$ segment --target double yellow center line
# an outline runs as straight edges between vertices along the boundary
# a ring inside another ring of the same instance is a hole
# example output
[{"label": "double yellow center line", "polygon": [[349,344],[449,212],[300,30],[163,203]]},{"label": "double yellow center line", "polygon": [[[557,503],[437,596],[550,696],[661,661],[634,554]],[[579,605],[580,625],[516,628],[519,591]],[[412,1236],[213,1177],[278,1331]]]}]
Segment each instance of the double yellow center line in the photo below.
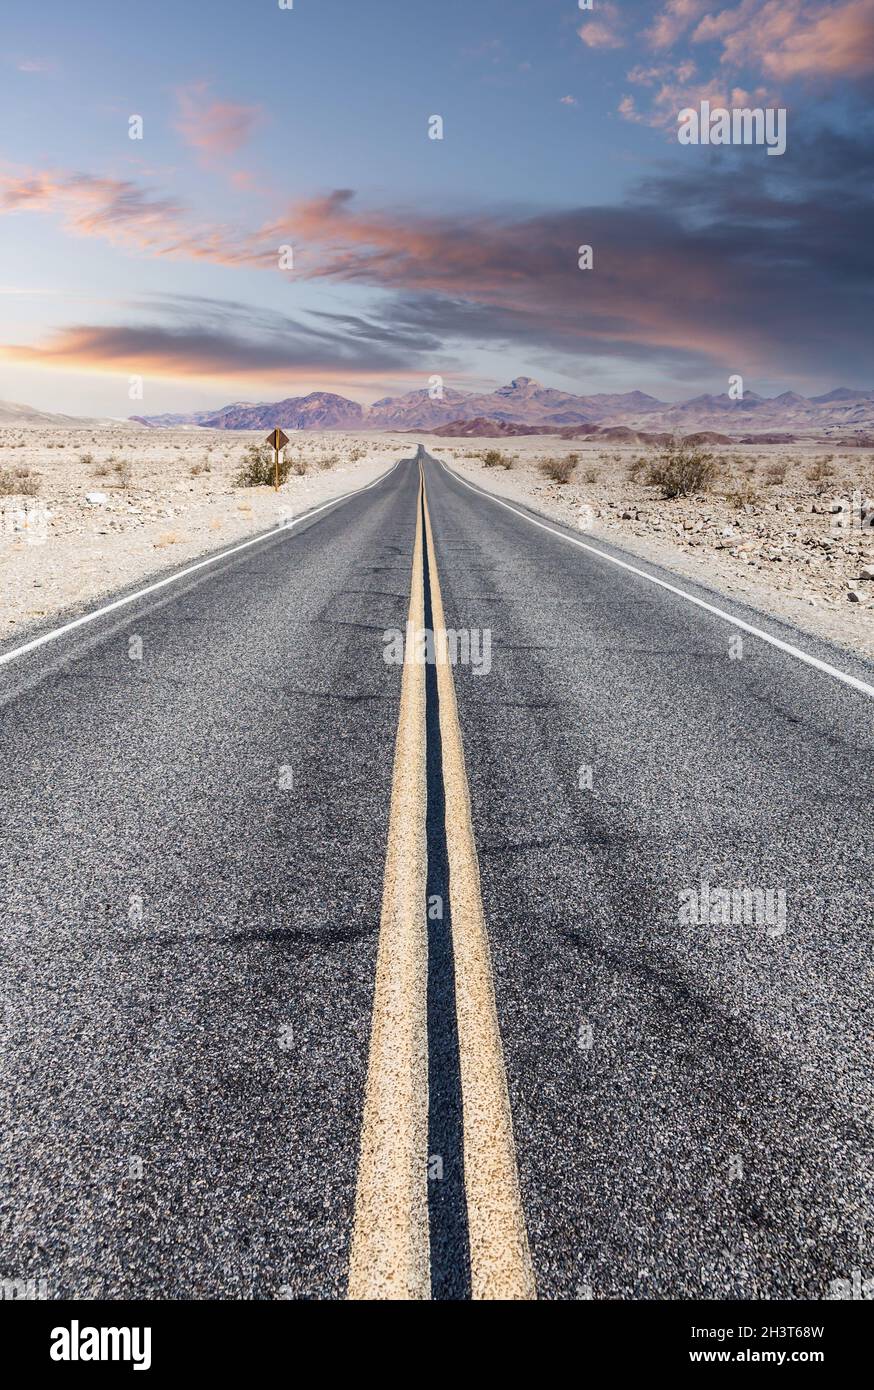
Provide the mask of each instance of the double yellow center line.
[{"label": "double yellow center line", "polygon": [[[368,1068],[348,1284],[351,1299],[429,1299],[431,1295],[428,1190],[428,1019],[426,684],[424,662],[407,659],[403,667]],[[463,1129],[463,1161],[470,1255],[470,1288],[473,1299],[532,1299],[536,1293],[520,1194],[511,1117],[453,677],[445,643],[434,643],[441,743]],[[426,549],[434,633],[446,628],[424,477],[421,464],[407,632],[424,630]]]}]

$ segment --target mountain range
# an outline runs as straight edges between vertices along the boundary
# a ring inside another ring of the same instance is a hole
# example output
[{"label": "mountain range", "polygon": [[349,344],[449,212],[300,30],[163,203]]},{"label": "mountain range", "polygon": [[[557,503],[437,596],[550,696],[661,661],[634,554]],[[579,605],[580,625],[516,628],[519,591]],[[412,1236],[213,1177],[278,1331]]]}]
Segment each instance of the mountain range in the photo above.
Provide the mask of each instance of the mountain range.
[{"label": "mountain range", "polygon": [[155,427],[201,427],[232,430],[281,428],[296,430],[321,429],[432,430],[458,424],[460,434],[484,433],[493,422],[503,434],[513,425],[558,432],[569,427],[606,424],[644,431],[679,432],[710,430],[747,433],[851,430],[874,430],[874,390],[837,389],[811,398],[790,391],[769,399],[749,390],[739,401],[724,395],[702,394],[683,402],[669,403],[640,391],[579,395],[544,386],[530,377],[519,377],[490,393],[463,392],[449,387],[435,400],[426,388],[379,400],[367,407],[333,393],[316,392],[275,402],[238,402],[216,410],[183,414],[133,417],[134,422]]},{"label": "mountain range", "polygon": [[125,422],[56,415],[0,401],[0,426],[83,427],[126,423],[157,428],[203,428],[229,430],[351,430],[421,431],[469,437],[523,433],[605,434],[620,431],[677,434],[716,431],[741,442],[789,441],[799,435],[836,435],[870,447],[874,426],[874,391],[839,388],[811,398],[788,391],[769,399],[749,390],[739,401],[723,395],[702,394],[681,402],[666,402],[644,392],[576,394],[541,385],[531,377],[519,377],[492,392],[466,392],[447,386],[436,400],[426,388],[378,400],[368,407],[334,393],[319,391],[274,402],[236,402],[221,408],[188,413],[134,416]]}]

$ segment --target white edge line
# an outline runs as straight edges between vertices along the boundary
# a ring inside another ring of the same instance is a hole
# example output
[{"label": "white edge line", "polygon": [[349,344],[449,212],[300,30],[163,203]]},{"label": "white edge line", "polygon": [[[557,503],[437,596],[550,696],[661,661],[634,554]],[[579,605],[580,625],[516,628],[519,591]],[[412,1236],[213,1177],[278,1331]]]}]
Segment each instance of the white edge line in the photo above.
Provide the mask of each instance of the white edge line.
[{"label": "white edge line", "polygon": [[857,690],[870,698],[874,698],[874,686],[841,670],[693,595],[686,591],[600,549],[596,546],[564,533],[545,523],[538,520],[493,494],[475,485],[450,468],[441,460],[437,460],[449,475],[472,490],[561,539],[575,545],[680,597],[788,654]]},{"label": "white edge line", "polygon": [[402,460],[398,460],[390,469],[362,487],[340,495],[269,531],[261,533],[228,549],[190,565],[184,569],[88,613],[59,627],[41,635],[0,656],[0,667],[5,664],[101,617],[121,608],[182,579],[203,568],[227,558],[251,546],[292,529],[299,523],[307,520],[330,507],[357,495],[383,481],[397,468]]}]

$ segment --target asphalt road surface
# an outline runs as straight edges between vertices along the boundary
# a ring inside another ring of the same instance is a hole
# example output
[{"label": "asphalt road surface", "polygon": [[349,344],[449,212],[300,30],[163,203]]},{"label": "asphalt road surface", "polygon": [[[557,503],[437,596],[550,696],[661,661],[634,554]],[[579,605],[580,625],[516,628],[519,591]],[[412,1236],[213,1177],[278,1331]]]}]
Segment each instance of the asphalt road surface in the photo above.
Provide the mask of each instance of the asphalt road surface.
[{"label": "asphalt road surface", "polygon": [[[467,790],[452,779],[451,689],[428,666],[421,692],[428,902],[445,897],[444,932],[426,928],[426,1134],[424,1295],[501,1297],[506,1269],[489,1278],[480,1232],[497,1219],[475,1169],[501,1143],[502,1242],[520,1240],[511,1295],[547,1298],[817,1298],[872,1263],[872,765],[874,670],[849,656],[636,559],[642,574],[566,539],[564,528],[489,499],[423,455],[432,544],[423,539],[419,462],[406,460],[373,487],[0,666],[2,1025],[0,1279],[43,1281],[48,1298],[345,1298],[354,1233],[368,1216],[358,1186],[379,988],[375,988],[390,817],[404,768],[394,764],[404,666],[385,661],[386,632],[408,622],[414,549],[421,546],[426,628],[442,602],[447,629],[490,636],[490,659],[451,666],[473,826],[468,852],[456,834]],[[481,900],[493,978],[468,1000],[469,940]],[[731,623],[732,615],[854,678],[854,686]],[[712,612],[644,577],[662,578],[723,611]],[[472,1095],[479,1047],[488,1094]],[[499,1041],[476,1027],[496,1009]],[[465,890],[454,854],[474,857]]]}]

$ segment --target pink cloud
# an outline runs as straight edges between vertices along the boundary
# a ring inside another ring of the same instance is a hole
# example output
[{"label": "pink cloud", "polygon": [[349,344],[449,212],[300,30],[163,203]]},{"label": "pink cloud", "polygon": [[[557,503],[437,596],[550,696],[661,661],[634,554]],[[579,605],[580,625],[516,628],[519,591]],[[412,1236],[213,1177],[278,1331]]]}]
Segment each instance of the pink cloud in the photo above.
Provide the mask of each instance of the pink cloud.
[{"label": "pink cloud", "polygon": [[754,63],[771,77],[782,80],[800,77],[835,76],[859,77],[874,72],[874,0],[842,0],[827,6],[805,0],[744,0],[741,5],[702,19],[693,36],[695,42],[719,41],[722,45],[722,63],[737,68]]},{"label": "pink cloud", "polygon": [[179,113],[175,123],[175,128],[188,145],[210,158],[234,155],[247,141],[264,113],[261,106],[248,106],[211,99],[207,83],[193,83],[176,90]]},{"label": "pink cloud", "polygon": [[706,6],[706,0],[669,0],[664,9],[655,19],[649,29],[643,35],[654,49],[663,50],[672,47],[702,13]]},{"label": "pink cloud", "polygon": [[19,72],[30,74],[43,74],[55,72],[57,66],[52,60],[44,60],[22,59],[16,65]]},{"label": "pink cloud", "polygon": [[751,91],[730,83],[724,73],[707,79],[698,76],[693,61],[686,60],[677,64],[663,64],[650,67],[637,66],[627,74],[629,82],[652,89],[646,109],[639,109],[632,94],[624,96],[617,109],[623,119],[655,128],[675,128],[678,112],[685,107],[697,107],[705,98],[715,107],[727,107],[766,103],[769,98],[768,90],[760,86]]},{"label": "pink cloud", "polygon": [[608,2],[600,5],[597,18],[586,19],[576,31],[586,46],[596,49],[618,48],[624,46],[624,40],[619,31],[621,26],[620,16],[616,5]]},{"label": "pink cloud", "polygon": [[250,234],[221,224],[194,222],[186,208],[174,198],[154,194],[129,180],[52,170],[21,173],[0,172],[0,215],[30,212],[59,216],[65,229],[73,236],[100,238],[121,249],[158,258],[201,260],[224,265],[276,263],[277,227]]}]

